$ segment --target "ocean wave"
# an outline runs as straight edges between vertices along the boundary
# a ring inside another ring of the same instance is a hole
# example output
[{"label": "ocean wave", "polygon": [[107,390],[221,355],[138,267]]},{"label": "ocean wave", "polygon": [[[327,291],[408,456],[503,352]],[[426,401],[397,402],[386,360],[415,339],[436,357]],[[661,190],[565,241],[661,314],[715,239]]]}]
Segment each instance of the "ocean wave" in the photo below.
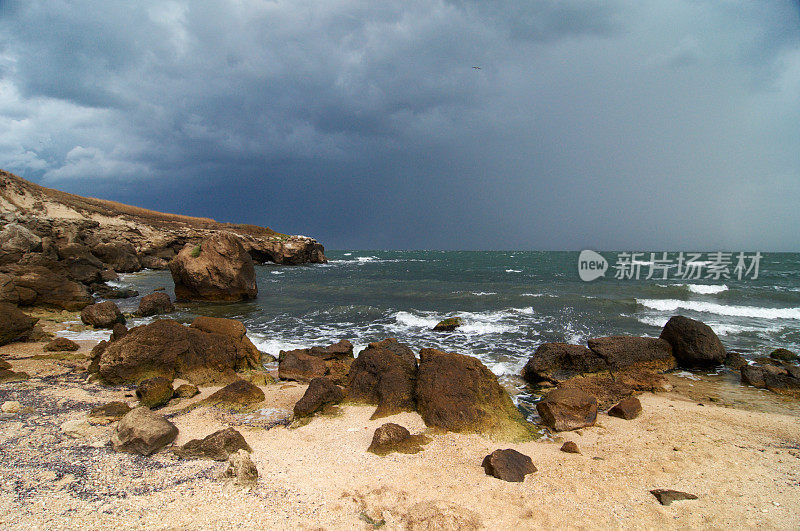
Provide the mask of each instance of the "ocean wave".
[{"label": "ocean wave", "polygon": [[665,312],[673,312],[680,309],[713,314],[737,317],[745,317],[769,319],[790,319],[795,320],[800,319],[800,308],[770,308],[750,306],[724,305],[715,303],[695,301],[687,301],[672,299],[636,299],[637,303],[648,308]]},{"label": "ocean wave", "polygon": [[285,273],[282,271],[272,271],[271,274],[276,275],[280,275]]},{"label": "ocean wave", "polygon": [[[781,331],[784,328],[780,326],[760,326],[744,325],[729,323],[707,321],[706,323],[718,336],[728,336],[751,332],[772,333]],[[648,316],[637,316],[636,319],[641,323],[659,328],[663,328],[668,320],[668,317]]]},{"label": "ocean wave", "polygon": [[523,293],[519,295],[523,297],[541,297],[546,295],[542,293]]},{"label": "ocean wave", "polygon": [[469,292],[473,295],[478,296],[484,296],[497,295],[497,293],[495,292],[485,292],[481,291],[479,292]]},{"label": "ocean wave", "polygon": [[523,270],[510,269],[506,269],[505,272],[510,273],[521,273],[522,271]]},{"label": "ocean wave", "polygon": [[[483,312],[463,312],[455,314],[462,319],[463,324],[456,329],[454,333],[473,335],[500,334],[517,331],[519,327],[518,321],[521,315],[529,316],[534,314],[533,307],[527,307]],[[402,328],[420,328],[431,329],[443,319],[452,315],[435,314],[431,312],[422,315],[405,311],[400,311],[395,314],[396,325]]]}]

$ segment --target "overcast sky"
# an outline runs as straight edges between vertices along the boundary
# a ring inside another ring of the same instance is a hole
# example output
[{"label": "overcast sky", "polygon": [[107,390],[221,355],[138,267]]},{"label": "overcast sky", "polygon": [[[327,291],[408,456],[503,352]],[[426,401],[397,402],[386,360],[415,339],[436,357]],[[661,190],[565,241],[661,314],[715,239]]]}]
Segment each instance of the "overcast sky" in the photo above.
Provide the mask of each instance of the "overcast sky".
[{"label": "overcast sky", "polygon": [[797,1],[570,0],[502,1],[205,0],[113,2],[105,0],[0,0],[0,167],[49,187],[162,210],[267,225],[279,231],[312,235],[330,248],[795,250],[800,251],[800,10]]}]

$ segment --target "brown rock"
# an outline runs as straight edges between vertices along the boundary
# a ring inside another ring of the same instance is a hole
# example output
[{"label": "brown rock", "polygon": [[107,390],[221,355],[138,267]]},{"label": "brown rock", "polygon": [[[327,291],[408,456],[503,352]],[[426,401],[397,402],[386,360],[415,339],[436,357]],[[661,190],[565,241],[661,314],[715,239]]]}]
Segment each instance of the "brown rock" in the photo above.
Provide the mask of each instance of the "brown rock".
[{"label": "brown rock", "polygon": [[588,343],[589,348],[606,362],[610,371],[629,368],[645,368],[660,371],[667,371],[676,367],[676,362],[669,343],[662,339],[645,337],[625,336],[613,336],[590,339]]},{"label": "brown rock", "polygon": [[115,432],[111,438],[112,448],[118,452],[134,453],[142,455],[151,455],[174,441],[178,434],[178,430],[176,426],[162,416],[153,412],[148,407],[138,407],[124,415],[120,421]]},{"label": "brown rock", "polygon": [[93,304],[84,308],[81,313],[81,319],[83,323],[99,328],[104,328],[111,329],[117,323],[125,324],[125,318],[115,303],[111,301],[104,302]]},{"label": "brown rock", "polygon": [[58,337],[46,344],[43,348],[44,351],[51,352],[75,351],[79,350],[80,346],[79,344],[73,341],[63,337]]},{"label": "brown rock", "polygon": [[445,319],[436,324],[433,328],[433,331],[444,332],[448,332],[453,331],[457,328],[463,324],[461,317],[453,317],[451,318]]},{"label": "brown rock", "polygon": [[348,398],[358,402],[378,404],[372,418],[378,418],[395,414],[401,411],[413,411],[415,407],[415,386],[417,374],[417,362],[412,349],[392,338],[380,342],[370,343],[366,349],[362,351],[352,364],[349,373],[349,389]]},{"label": "brown rock", "polygon": [[353,362],[353,345],[345,339],[335,344],[325,347],[314,346],[310,348],[287,351],[281,351],[279,355],[279,378],[303,382],[308,382],[317,377],[327,376],[338,385],[348,385],[347,375]]},{"label": "brown rock", "polygon": [[240,450],[244,450],[248,452],[252,452],[251,447],[247,443],[241,433],[229,426],[227,429],[220,430],[209,435],[202,439],[194,439],[189,441],[181,447],[173,449],[173,452],[180,457],[186,459],[196,458],[220,461],[228,460],[231,455]]},{"label": "brown rock", "polygon": [[42,250],[42,239],[24,226],[17,223],[8,223],[0,232],[0,250],[5,253],[14,254],[20,256],[29,252],[36,252]]},{"label": "brown rock", "polygon": [[610,374],[599,374],[573,378],[560,383],[558,388],[569,389],[577,389],[592,395],[597,399],[599,408],[606,409],[625,398],[641,392],[658,392],[669,391],[672,387],[668,380],[662,375],[646,369],[628,369]]},{"label": "brown rock", "polygon": [[110,383],[138,382],[149,377],[160,376],[170,379],[183,378],[197,385],[216,384],[227,384],[237,379],[235,370],[239,364],[239,347],[229,336],[207,333],[197,329],[184,326],[174,320],[158,320],[150,324],[133,328],[122,338],[108,344],[100,355],[97,367],[102,378]]},{"label": "brown rock", "polygon": [[103,263],[89,252],[89,250],[86,246],[75,243],[70,243],[58,246],[57,251],[59,262],[65,269],[68,277],[71,279],[84,284],[91,284],[102,280]]},{"label": "brown rock", "polygon": [[446,429],[450,431],[479,433],[502,438],[526,438],[530,436],[528,425],[506,391],[499,384],[496,376],[476,358],[454,353],[447,353],[434,349],[421,349],[420,362],[416,386],[417,408],[426,425]]},{"label": "brown rock", "polygon": [[230,233],[221,232],[203,240],[199,245],[187,244],[168,265],[175,285],[176,301],[236,301],[254,299],[258,292],[253,261],[242,245],[238,237]]},{"label": "brown rock", "polygon": [[655,489],[650,491],[654,495],[661,505],[670,505],[673,501],[690,500],[694,500],[699,498],[696,495],[684,492],[668,489]]},{"label": "brown rock", "polygon": [[14,305],[7,303],[0,303],[0,345],[4,345],[16,341],[27,339],[30,335],[38,319],[29,316],[21,311]]},{"label": "brown rock", "polygon": [[761,358],[758,360],[763,360],[761,364],[751,365],[746,365],[741,367],[741,375],[742,383],[754,386],[754,387],[767,389],[775,393],[800,398],[800,368],[792,365],[767,358]]},{"label": "brown rock", "polygon": [[739,353],[735,352],[728,352],[725,359],[724,364],[727,367],[733,370],[740,370],[744,366],[748,364],[747,360]]},{"label": "brown rock", "polygon": [[566,453],[581,454],[578,445],[573,441],[566,441],[560,448],[561,451]]},{"label": "brown rock", "polygon": [[12,382],[28,380],[30,377],[27,373],[23,372],[17,372],[7,369],[0,369],[0,383]]},{"label": "brown rock", "polygon": [[175,398],[191,398],[199,394],[200,392],[196,385],[188,384],[182,384],[177,387],[174,391],[173,396]]},{"label": "brown rock", "polygon": [[72,311],[79,310],[90,304],[92,300],[86,287],[81,284],[70,280],[63,274],[56,273],[42,266],[20,266],[10,269],[7,273],[13,273],[12,277],[17,290],[20,294],[20,303],[25,299],[25,304],[30,305],[61,308]]},{"label": "brown rock", "polygon": [[174,307],[170,299],[169,295],[163,292],[154,292],[143,297],[140,301],[137,314],[143,317],[170,313],[174,311]]},{"label": "brown rock", "polygon": [[547,426],[556,431],[568,431],[594,425],[598,412],[597,401],[593,396],[577,389],[557,389],[547,394],[537,405],[537,410],[543,421]]},{"label": "brown rock", "polygon": [[229,409],[244,409],[264,401],[265,396],[262,390],[251,383],[244,380],[237,380],[212,394],[204,401],[209,404]]},{"label": "brown rock", "polygon": [[110,341],[116,341],[123,338],[128,333],[128,329],[126,325],[121,323],[115,323],[112,328],[112,333],[110,337]]},{"label": "brown rock", "polygon": [[125,402],[119,401],[113,401],[103,405],[93,408],[89,414],[89,418],[94,420],[94,423],[108,423],[120,420],[123,416],[132,410]]},{"label": "brown rock", "polygon": [[115,241],[108,243],[101,243],[93,247],[91,251],[94,255],[108,265],[115,271],[119,273],[133,272],[141,270],[142,266],[134,247],[128,242]]},{"label": "brown rock", "polygon": [[239,321],[231,319],[209,317],[205,316],[197,316],[189,327],[211,334],[217,334],[223,336],[233,342],[236,349],[236,370],[260,369],[262,366],[262,355],[251,341],[246,334],[247,330],[243,323]]},{"label": "brown rock", "polygon": [[428,438],[421,434],[413,435],[404,427],[394,423],[386,423],[375,430],[371,444],[368,451],[381,456],[394,452],[409,454],[414,454],[423,450],[422,446],[429,442]]},{"label": "brown rock", "polygon": [[639,416],[642,410],[641,404],[638,398],[634,397],[629,397],[622,400],[608,411],[608,415],[611,416],[627,420],[631,420]]},{"label": "brown rock", "polygon": [[523,369],[522,377],[529,382],[536,383],[547,381],[555,383],[583,374],[603,371],[609,368],[606,360],[585,346],[562,343],[544,343],[538,347]]},{"label": "brown rock", "polygon": [[707,367],[719,365],[725,361],[726,353],[723,345],[713,330],[702,322],[681,316],[674,316],[669,319],[659,337],[669,342],[672,347],[672,352],[680,366],[689,368],[698,367]]},{"label": "brown rock", "polygon": [[305,417],[309,416],[327,405],[340,403],[344,397],[342,390],[329,379],[324,377],[320,377],[312,379],[302,398],[294,405],[294,414],[296,418]]},{"label": "brown rock", "polygon": [[770,358],[782,361],[789,362],[798,360],[798,355],[790,350],[783,348],[778,348],[773,351],[769,356]]},{"label": "brown rock", "polygon": [[527,474],[535,473],[537,470],[530,457],[512,449],[499,450],[499,449],[484,457],[482,464],[486,474],[505,481],[514,482],[523,482]]},{"label": "brown rock", "polygon": [[136,390],[136,396],[142,406],[148,407],[152,409],[166,404],[173,397],[174,391],[172,387],[172,381],[163,377],[154,377],[142,381],[138,386]]}]

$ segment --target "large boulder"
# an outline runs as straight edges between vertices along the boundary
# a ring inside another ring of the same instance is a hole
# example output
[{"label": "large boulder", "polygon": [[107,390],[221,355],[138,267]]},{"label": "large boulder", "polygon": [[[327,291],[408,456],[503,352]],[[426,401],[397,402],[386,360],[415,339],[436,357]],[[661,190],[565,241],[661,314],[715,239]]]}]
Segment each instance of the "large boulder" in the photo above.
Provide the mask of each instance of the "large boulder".
[{"label": "large boulder", "polygon": [[312,379],[302,398],[294,405],[294,415],[296,418],[307,417],[318,411],[328,404],[335,404],[341,402],[345,396],[342,390],[329,379],[324,377]]},{"label": "large boulder", "polygon": [[4,272],[11,277],[21,304],[51,307],[72,311],[79,310],[92,303],[92,299],[86,287],[83,285],[68,279],[65,274],[52,271],[46,267],[37,265],[28,266],[8,266]]},{"label": "large boulder", "polygon": [[412,349],[393,338],[371,343],[362,351],[352,364],[349,373],[349,389],[348,398],[357,402],[363,402],[378,405],[372,417],[377,418],[388,416],[403,411],[413,411],[415,407],[415,388],[417,376],[417,361]]},{"label": "large boulder", "polygon": [[57,337],[51,341],[46,344],[42,349],[46,352],[73,352],[79,350],[80,346],[79,344],[67,338],[61,337]]},{"label": "large boulder", "polygon": [[775,393],[793,397],[800,398],[800,366],[767,358],[760,358],[756,364],[742,366],[740,370],[742,383],[751,385],[757,388],[767,389]]},{"label": "large boulder", "polygon": [[668,391],[673,388],[665,376],[647,369],[632,368],[612,373],[602,373],[576,377],[560,382],[557,386],[562,389],[576,389],[584,392],[596,398],[599,408],[606,409],[625,398],[644,392],[657,392]]},{"label": "large boulder", "polygon": [[224,461],[228,460],[230,456],[240,450],[244,450],[248,452],[252,452],[251,447],[247,443],[241,433],[231,427],[217,431],[201,439],[192,439],[182,446],[174,449],[173,452],[178,456],[185,459],[197,458],[200,459],[210,459],[218,461]]},{"label": "large boulder", "polygon": [[677,366],[669,343],[662,339],[656,338],[629,336],[612,336],[590,339],[588,343],[589,348],[606,362],[611,371],[633,367],[664,371],[671,370]]},{"label": "large boulder", "polygon": [[94,246],[91,251],[94,255],[117,272],[133,272],[138,271],[142,268],[140,260],[133,245],[128,242],[122,241],[115,241],[107,243],[100,243]]},{"label": "large boulder", "polygon": [[137,313],[139,316],[146,317],[156,315],[172,313],[174,311],[174,307],[168,294],[162,291],[158,291],[144,296],[140,301]]},{"label": "large boulder", "polygon": [[4,302],[17,305],[16,304],[21,304],[19,292],[12,276],[4,273],[0,273],[0,302]]},{"label": "large boulder", "polygon": [[111,444],[113,449],[118,452],[133,453],[143,455],[150,455],[158,451],[175,440],[178,434],[178,430],[176,426],[162,416],[153,412],[148,407],[139,407],[132,410],[123,416],[111,438]]},{"label": "large boulder", "polygon": [[30,334],[38,320],[29,316],[21,311],[14,305],[7,303],[0,303],[0,345],[4,345],[11,342],[26,339]]},{"label": "large boulder", "polygon": [[530,457],[515,450],[511,449],[502,450],[498,449],[485,457],[482,464],[486,474],[510,482],[523,482],[526,475],[537,471]]},{"label": "large boulder", "polygon": [[222,334],[210,333],[194,328],[187,327],[173,320],[158,320],[150,324],[132,328],[122,338],[104,345],[103,349],[93,353],[99,374],[105,381],[116,384],[129,382],[136,383],[148,378],[160,376],[170,379],[183,378],[197,385],[227,384],[237,379],[236,370],[244,366],[240,356],[242,349],[231,337]]},{"label": "large boulder", "polygon": [[57,247],[57,253],[60,263],[65,269],[69,278],[83,284],[89,284],[102,282],[104,265],[100,260],[90,253],[86,246],[75,243],[69,243]]},{"label": "large boulder", "polygon": [[497,377],[477,359],[469,356],[427,348],[421,350],[416,388],[417,408],[426,425],[457,432],[471,432],[506,438],[522,438],[530,435],[527,423],[513,403],[509,395],[498,382]]},{"label": "large boulder", "polygon": [[568,431],[594,425],[598,410],[597,400],[589,394],[577,389],[557,389],[547,394],[536,406],[537,410],[545,425],[556,431]]},{"label": "large boulder", "polygon": [[523,369],[522,376],[525,380],[531,383],[549,382],[557,383],[582,374],[599,372],[609,369],[606,360],[585,346],[562,343],[544,343],[538,347]]},{"label": "large boulder", "polygon": [[42,239],[27,228],[17,223],[8,223],[0,232],[0,251],[20,256],[26,253],[40,251],[42,250]]},{"label": "large boulder", "polygon": [[279,355],[279,379],[292,380],[302,382],[309,382],[315,378],[326,376],[338,385],[347,385],[348,381],[347,376],[353,362],[353,344],[345,339],[336,343],[325,347],[315,346],[310,348],[281,351]]},{"label": "large boulder", "polygon": [[111,301],[106,301],[88,306],[83,309],[81,313],[81,319],[83,323],[90,325],[96,328],[101,328],[112,329],[116,323],[126,324],[125,317],[115,303]]},{"label": "large boulder", "polygon": [[726,351],[720,340],[711,328],[702,322],[682,316],[672,316],[663,328],[660,338],[666,340],[672,347],[672,352],[680,366],[689,368],[714,366],[723,364],[726,358]]},{"label": "large boulder", "polygon": [[247,336],[247,332],[246,328],[242,322],[231,319],[199,316],[191,323],[190,328],[195,329],[211,334],[215,334],[223,336],[231,340],[237,349],[235,369],[239,370],[258,369],[262,368],[262,354]]},{"label": "large boulder", "polygon": [[238,237],[230,233],[221,232],[203,240],[199,245],[187,244],[168,265],[175,285],[176,301],[237,301],[254,299],[258,292],[253,261],[242,245]]}]

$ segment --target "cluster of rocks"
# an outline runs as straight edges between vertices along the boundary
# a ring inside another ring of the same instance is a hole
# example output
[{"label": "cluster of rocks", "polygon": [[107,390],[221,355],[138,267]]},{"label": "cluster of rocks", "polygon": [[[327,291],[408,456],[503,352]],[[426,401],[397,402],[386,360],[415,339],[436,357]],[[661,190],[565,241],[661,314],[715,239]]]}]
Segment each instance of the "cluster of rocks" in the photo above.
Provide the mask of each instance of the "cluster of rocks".
[{"label": "cluster of rocks", "polygon": [[[311,382],[305,394],[295,407],[295,416],[304,417],[344,399],[356,403],[376,405],[372,418],[380,418],[406,411],[418,411],[427,426],[457,432],[481,433],[510,439],[530,437],[529,426],[493,373],[478,360],[469,356],[427,348],[420,349],[419,360],[409,347],[393,338],[371,343],[354,359],[352,353],[352,345],[348,342],[341,342],[334,345],[280,353],[279,374],[281,378]],[[348,371],[343,371],[342,366],[349,367]]]},{"label": "cluster of rocks", "polygon": [[[42,306],[75,311],[92,303],[92,294],[107,299],[134,296],[136,291],[109,287],[106,282],[116,279],[117,274],[149,269],[170,269],[176,280],[177,300],[238,300],[255,297],[252,263],[274,262],[282,264],[323,263],[327,261],[322,245],[308,237],[283,235],[262,227],[218,223],[213,220],[153,212],[125,205],[85,198],[41,187],[9,173],[0,171],[0,202],[4,207],[0,217],[0,301],[22,306]],[[210,266],[204,276],[201,268]]]}]

